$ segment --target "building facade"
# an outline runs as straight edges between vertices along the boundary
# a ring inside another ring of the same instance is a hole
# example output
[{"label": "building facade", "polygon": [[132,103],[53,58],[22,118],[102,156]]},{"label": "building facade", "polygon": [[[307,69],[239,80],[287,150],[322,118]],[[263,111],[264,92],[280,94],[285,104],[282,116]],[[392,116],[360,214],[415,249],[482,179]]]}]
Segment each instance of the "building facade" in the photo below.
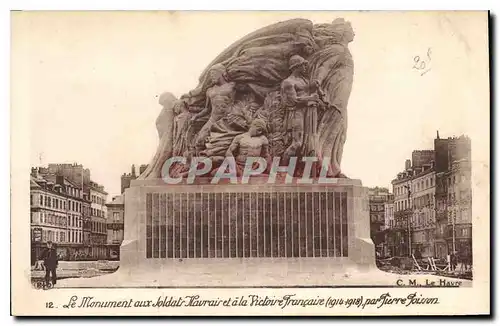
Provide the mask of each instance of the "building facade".
[{"label": "building facade", "polygon": [[32,169],[30,187],[30,191],[32,243],[32,259],[38,259],[47,241],[53,241],[56,245],[58,254],[61,259],[71,259],[80,254],[80,249],[83,243],[82,216],[82,209],[84,201],[82,189],[77,185],[62,176],[58,176],[47,174],[44,175],[40,174],[38,169]]},{"label": "building facade", "polygon": [[125,213],[124,196],[120,195],[113,198],[113,199],[110,203],[106,204],[107,208],[107,242],[109,251],[112,258],[119,259],[119,254],[120,246],[124,238],[124,217]]},{"label": "building facade", "polygon": [[411,181],[411,206],[412,212],[411,227],[412,251],[419,250],[423,257],[435,257],[434,246],[435,242],[434,233],[436,227],[435,210],[435,175],[434,166],[432,164],[416,168],[414,175]]},{"label": "building facade", "polygon": [[404,171],[400,172],[392,182],[394,197],[394,226],[389,225],[391,235],[394,239],[394,256],[403,256],[412,254],[417,250],[425,257],[445,258],[449,254],[455,251],[462,254],[472,254],[472,220],[471,163],[470,159],[471,143],[469,138],[465,136],[441,139],[438,133],[434,143],[434,150],[414,151],[411,160],[406,160]]},{"label": "building facade", "polygon": [[44,179],[32,174],[30,179],[31,229],[31,260],[32,264],[39,258],[47,241],[52,241],[56,243],[66,244],[68,235],[66,207],[66,196],[61,187],[48,182]]},{"label": "building facade", "polygon": [[395,245],[395,241],[392,235],[389,231],[395,226],[394,213],[394,195],[390,193],[388,199],[384,206],[384,245],[383,256],[385,257],[393,255]]},{"label": "building facade", "polygon": [[410,253],[410,243],[409,239],[411,233],[410,228],[411,212],[409,206],[409,202],[410,198],[408,190],[410,175],[408,169],[405,172],[398,174],[398,178],[392,181],[394,197],[394,225],[391,231],[391,236],[394,240],[394,249],[393,256],[408,256]]},{"label": "building facade", "polygon": [[412,157],[415,161],[405,161],[405,170],[397,175],[397,178],[392,181],[393,189],[395,196],[395,214],[396,226],[394,231],[396,234],[396,242],[400,243],[401,247],[398,251],[397,256],[403,256],[413,254],[418,250],[422,255],[422,257],[433,257],[435,252],[434,247],[436,222],[435,215],[435,186],[436,178],[434,157],[429,155],[429,151],[413,151]]},{"label": "building facade", "polygon": [[90,255],[91,253],[91,203],[89,197],[87,193],[84,193],[84,200],[82,204],[82,227],[83,243],[83,247],[84,245],[86,255]]},{"label": "building facade", "polygon": [[90,198],[90,220],[91,224],[90,237],[92,245],[92,257],[99,259],[104,259],[107,255],[107,225],[106,227],[107,210],[106,206],[107,194],[104,190],[103,186],[91,181],[89,186]]},{"label": "building facade", "polygon": [[455,251],[465,255],[472,255],[472,207],[471,170],[470,147],[471,149],[470,139],[464,137],[460,137],[451,140],[450,145],[450,155],[449,170],[446,174],[447,182],[447,204],[447,225],[446,240],[449,251]]},{"label": "building facade", "polygon": [[[106,226],[106,200],[107,194],[101,186],[90,180],[90,171],[77,164],[49,164],[48,167],[33,168],[31,174],[31,199],[32,257],[36,258],[40,252],[40,248],[45,246],[46,241],[51,240],[56,244],[61,260],[86,260],[106,258],[107,231]],[[99,220],[99,228],[92,224]],[[95,202],[91,201],[92,195]]]},{"label": "building facade", "polygon": [[375,245],[376,252],[380,256],[384,256],[384,246],[385,238],[384,233],[385,215],[385,204],[388,201],[390,194],[388,189],[384,188],[374,187],[369,189],[369,198],[370,232],[371,238]]}]

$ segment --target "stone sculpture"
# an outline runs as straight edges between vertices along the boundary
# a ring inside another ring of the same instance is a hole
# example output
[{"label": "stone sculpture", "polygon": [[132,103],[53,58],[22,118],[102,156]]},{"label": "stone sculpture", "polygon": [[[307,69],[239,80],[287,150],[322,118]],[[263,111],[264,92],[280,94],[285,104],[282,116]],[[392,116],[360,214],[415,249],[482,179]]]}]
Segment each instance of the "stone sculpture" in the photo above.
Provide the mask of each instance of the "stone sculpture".
[{"label": "stone sculpture", "polygon": [[[280,157],[284,162],[295,156],[300,162],[302,157],[313,156],[320,160],[328,159],[328,177],[343,177],[340,166],[347,128],[347,106],[353,80],[353,61],[347,45],[354,39],[354,33],[350,23],[339,17],[329,24],[316,24],[304,19],[294,19],[267,26],[244,37],[223,51],[201,74],[198,86],[177,100],[171,93],[161,94],[160,101],[163,109],[156,122],[160,143],[153,159],[139,179],[152,179],[161,178],[162,165],[169,158],[175,156],[187,157],[187,165],[192,157],[207,157],[216,163],[229,154],[234,155],[234,146],[249,146],[257,131],[259,146],[265,149],[264,156],[271,158]],[[182,175],[186,170],[186,165],[176,164],[169,173]],[[300,164],[295,174],[300,177]]]}]

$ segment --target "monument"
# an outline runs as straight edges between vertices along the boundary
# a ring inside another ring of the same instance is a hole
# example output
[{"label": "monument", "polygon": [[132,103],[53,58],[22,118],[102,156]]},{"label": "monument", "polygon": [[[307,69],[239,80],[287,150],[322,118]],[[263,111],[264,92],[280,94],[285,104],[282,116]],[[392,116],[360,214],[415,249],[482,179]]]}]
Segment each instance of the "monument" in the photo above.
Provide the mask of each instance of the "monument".
[{"label": "monument", "polygon": [[[231,273],[234,278],[232,285],[249,285],[252,278],[268,276],[270,284],[287,282],[278,279],[289,273],[308,273],[312,269],[343,273],[348,267],[363,271],[375,269],[374,247],[370,239],[367,194],[360,181],[347,178],[341,171],[341,160],[347,126],[347,106],[354,75],[353,61],[348,46],[355,36],[351,24],[340,18],[326,24],[316,24],[304,19],[294,19],[267,26],[244,37],[223,51],[201,74],[198,86],[178,99],[168,92],[159,97],[163,108],[157,120],[160,144],[147,169],[126,192],[125,239],[121,249],[121,269],[177,272],[191,274],[200,285],[221,282]],[[161,276],[154,280],[164,286]]]}]

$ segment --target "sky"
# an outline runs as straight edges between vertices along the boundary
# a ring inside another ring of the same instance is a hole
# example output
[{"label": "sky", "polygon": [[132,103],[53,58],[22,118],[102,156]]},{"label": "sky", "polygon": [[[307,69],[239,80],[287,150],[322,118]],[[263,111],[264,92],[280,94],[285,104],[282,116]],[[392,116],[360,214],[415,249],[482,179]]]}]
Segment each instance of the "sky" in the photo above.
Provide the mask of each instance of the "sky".
[{"label": "sky", "polygon": [[[354,83],[348,107],[348,128],[341,169],[349,177],[362,180],[363,185],[388,187],[414,149],[431,149],[438,129],[441,137],[468,135],[472,138],[473,167],[481,176],[489,173],[489,132],[488,39],[486,14],[477,13],[319,12],[250,13],[170,12],[23,12],[12,15],[11,75],[12,130],[27,130],[22,136],[30,140],[26,155],[31,166],[77,162],[90,169],[93,180],[104,185],[111,197],[120,193],[120,175],[130,171],[130,165],[149,163],[155,153],[158,142],[155,121],[161,109],[157,97],[166,90],[178,96],[196,87],[199,75],[212,60],[229,45],[256,29],[283,20],[299,17],[309,19],[316,23],[327,23],[340,16],[351,22],[357,36],[350,46],[354,61]],[[414,68],[416,55],[426,62],[426,74]]]}]

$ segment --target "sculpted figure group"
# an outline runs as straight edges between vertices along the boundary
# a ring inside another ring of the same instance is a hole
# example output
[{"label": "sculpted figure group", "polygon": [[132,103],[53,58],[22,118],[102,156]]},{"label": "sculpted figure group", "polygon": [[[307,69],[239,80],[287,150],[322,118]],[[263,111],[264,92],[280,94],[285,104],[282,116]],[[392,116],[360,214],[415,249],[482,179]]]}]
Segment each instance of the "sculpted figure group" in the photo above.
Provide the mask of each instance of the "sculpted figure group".
[{"label": "sculpted figure group", "polygon": [[[177,99],[169,93],[163,94],[160,99],[163,109],[156,122],[161,142],[156,155],[140,178],[160,178],[162,162],[173,156],[187,157],[187,164],[176,163],[170,170],[171,175],[185,175],[192,157],[209,157],[215,170],[228,155],[234,158],[240,174],[247,157],[263,157],[267,162],[278,156],[285,163],[295,156],[300,163],[302,157],[317,157],[319,161],[328,158],[329,176],[342,177],[340,165],[347,124],[346,108],[352,84],[353,62],[347,45],[355,37],[350,23],[342,19],[336,19],[330,24],[313,25],[309,20],[295,19],[269,26],[250,34],[234,44],[217,57],[202,75],[198,87]],[[299,163],[295,175],[300,176],[302,171]]]}]

